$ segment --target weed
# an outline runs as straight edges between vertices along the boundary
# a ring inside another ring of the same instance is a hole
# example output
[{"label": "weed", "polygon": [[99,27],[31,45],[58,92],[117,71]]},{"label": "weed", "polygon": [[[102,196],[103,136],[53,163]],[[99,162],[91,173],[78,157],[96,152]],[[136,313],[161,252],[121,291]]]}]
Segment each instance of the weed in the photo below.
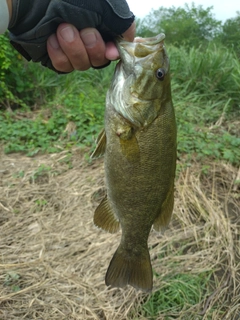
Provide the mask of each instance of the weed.
[{"label": "weed", "polygon": [[142,305],[142,309],[141,313],[149,319],[157,319],[157,316],[163,315],[168,316],[166,315],[173,316],[179,314],[182,310],[187,310],[190,306],[197,305],[202,301],[204,294],[209,291],[209,283],[210,273],[203,273],[198,275],[190,274],[184,274],[170,275],[162,278],[162,287],[158,290],[153,293],[146,302]]},{"label": "weed", "polygon": [[20,288],[19,283],[20,275],[14,271],[10,271],[5,275],[4,284],[5,286],[9,286],[13,292],[16,292],[20,290]]},{"label": "weed", "polygon": [[[168,49],[170,55],[172,75],[172,89],[178,129],[178,154],[180,159],[184,158],[188,164],[193,157],[201,160],[207,157],[216,160],[223,160],[232,164],[237,165],[240,161],[240,140],[238,126],[234,122],[240,114],[239,101],[240,63],[232,51],[220,46],[210,44],[204,48],[193,48],[189,50],[183,47],[178,48],[170,45]],[[24,152],[30,157],[40,152],[55,153],[64,149],[71,150],[73,145],[81,147],[93,147],[97,136],[103,125],[105,97],[113,72],[114,64],[105,70],[92,70],[82,73],[73,73],[62,77],[37,65],[30,64],[28,76],[34,78],[33,82],[38,84],[36,91],[41,92],[41,99],[35,99],[45,104],[32,113],[31,108],[25,109],[20,113],[18,109],[13,112],[0,110],[0,137],[4,144],[6,153],[17,152]],[[28,99],[26,99],[24,103],[28,104]]]},{"label": "weed", "polygon": [[48,179],[49,172],[51,171],[51,167],[48,167],[43,164],[39,166],[37,170],[33,172],[30,178],[30,183],[36,183],[42,181],[40,180],[44,180]]}]

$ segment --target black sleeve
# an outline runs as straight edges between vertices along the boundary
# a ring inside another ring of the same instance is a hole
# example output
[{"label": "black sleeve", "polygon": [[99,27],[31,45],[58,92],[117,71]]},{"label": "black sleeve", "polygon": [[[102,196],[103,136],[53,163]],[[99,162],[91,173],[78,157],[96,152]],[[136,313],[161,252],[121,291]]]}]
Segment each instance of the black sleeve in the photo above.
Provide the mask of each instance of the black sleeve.
[{"label": "black sleeve", "polygon": [[134,20],[134,16],[130,10],[125,0],[13,0],[13,12],[9,27],[11,43],[28,61],[40,62],[45,66],[56,71],[53,66],[47,52],[46,41],[51,34],[55,33],[58,26],[63,22],[73,24],[79,30],[89,27],[97,28],[105,41],[112,40],[115,36],[120,35],[128,29]]}]

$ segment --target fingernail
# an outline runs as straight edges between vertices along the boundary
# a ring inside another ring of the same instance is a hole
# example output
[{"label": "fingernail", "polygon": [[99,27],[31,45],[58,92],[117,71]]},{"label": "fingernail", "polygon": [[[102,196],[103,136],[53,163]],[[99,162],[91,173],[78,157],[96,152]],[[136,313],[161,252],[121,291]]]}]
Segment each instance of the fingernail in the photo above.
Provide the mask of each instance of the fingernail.
[{"label": "fingernail", "polygon": [[53,49],[58,49],[59,48],[59,44],[57,39],[55,35],[51,35],[48,40],[49,42],[49,43]]},{"label": "fingernail", "polygon": [[64,28],[60,31],[60,33],[63,39],[67,42],[71,42],[75,39],[75,35],[74,30],[71,26],[68,26]]},{"label": "fingernail", "polygon": [[81,37],[83,42],[86,47],[90,48],[95,46],[97,40],[96,36],[94,32],[90,31],[84,32],[85,31],[81,32]]}]

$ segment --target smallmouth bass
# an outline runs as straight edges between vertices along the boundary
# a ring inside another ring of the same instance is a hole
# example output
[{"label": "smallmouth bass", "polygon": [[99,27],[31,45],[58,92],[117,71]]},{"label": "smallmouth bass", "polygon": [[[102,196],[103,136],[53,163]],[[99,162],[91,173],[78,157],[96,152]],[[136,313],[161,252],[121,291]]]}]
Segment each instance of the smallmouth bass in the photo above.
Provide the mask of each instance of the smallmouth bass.
[{"label": "smallmouth bass", "polygon": [[144,291],[151,291],[153,283],[153,276],[147,242],[152,227],[158,231],[167,227],[172,215],[174,200],[174,183],[176,164],[176,124],[171,95],[169,60],[164,45],[164,33],[151,38],[138,38],[132,43],[121,40],[116,42],[120,55],[120,60],[117,65],[106,99],[105,122],[105,127],[97,139],[97,146],[91,157],[94,158],[104,155],[105,173],[107,194],[95,211],[94,218],[95,225],[111,233],[117,232],[121,226],[122,232],[121,242],[110,263],[105,278],[106,285],[114,287],[123,287],[128,284]]}]

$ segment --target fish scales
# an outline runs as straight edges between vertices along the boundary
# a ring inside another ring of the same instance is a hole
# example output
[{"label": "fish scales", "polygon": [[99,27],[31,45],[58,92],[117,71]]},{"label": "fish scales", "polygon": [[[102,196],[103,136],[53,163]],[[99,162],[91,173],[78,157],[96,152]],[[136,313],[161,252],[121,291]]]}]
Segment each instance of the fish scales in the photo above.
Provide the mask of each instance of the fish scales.
[{"label": "fish scales", "polygon": [[176,127],[174,111],[172,103],[169,70],[169,61],[163,44],[164,34],[151,38],[141,38],[132,43],[121,41],[117,43],[121,59],[116,68],[113,80],[107,95],[105,117],[105,130],[100,135],[93,157],[104,154],[107,195],[96,209],[93,222],[99,227],[110,232],[116,232],[121,225],[122,233],[121,242],[111,261],[105,278],[106,284],[115,287],[123,287],[128,284],[144,291],[152,290],[152,270],[147,243],[152,226],[158,231],[163,230],[168,224],[172,214],[174,198],[174,181],[176,165]]}]

